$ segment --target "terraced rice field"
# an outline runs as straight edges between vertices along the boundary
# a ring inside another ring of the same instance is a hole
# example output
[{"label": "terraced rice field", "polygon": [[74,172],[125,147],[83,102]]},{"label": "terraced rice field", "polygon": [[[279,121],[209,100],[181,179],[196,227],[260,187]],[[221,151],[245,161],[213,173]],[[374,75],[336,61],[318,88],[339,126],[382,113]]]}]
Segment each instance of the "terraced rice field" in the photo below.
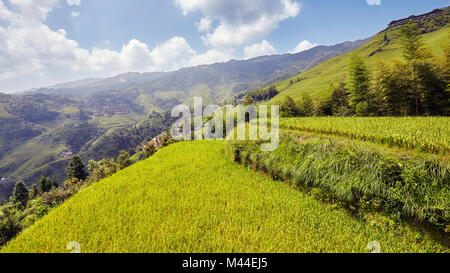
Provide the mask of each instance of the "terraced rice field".
[{"label": "terraced rice field", "polygon": [[366,248],[369,242],[376,241],[380,243],[382,252],[426,252],[447,251],[428,236],[411,229],[395,230],[383,230],[349,215],[347,211],[324,203],[285,184],[274,181],[267,176],[234,163],[225,155],[223,142],[208,141],[178,143],[165,148],[149,159],[138,163],[82,191],[25,231],[3,248],[0,252],[67,252],[66,245],[72,241],[80,242],[81,252],[298,252],[369,252]]},{"label": "terraced rice field", "polygon": [[280,128],[284,129],[340,136],[394,146],[440,154],[447,154],[450,150],[450,118],[446,117],[406,117],[402,118],[394,117],[376,117],[372,118],[362,117],[340,118],[342,117],[320,117],[316,118],[284,118],[280,120]]}]

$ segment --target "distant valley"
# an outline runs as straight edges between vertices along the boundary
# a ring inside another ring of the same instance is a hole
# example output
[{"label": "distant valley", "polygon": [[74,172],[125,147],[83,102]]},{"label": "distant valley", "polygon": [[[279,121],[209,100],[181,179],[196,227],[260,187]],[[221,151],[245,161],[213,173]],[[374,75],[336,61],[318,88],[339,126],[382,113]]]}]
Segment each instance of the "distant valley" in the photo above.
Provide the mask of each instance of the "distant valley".
[{"label": "distant valley", "polygon": [[22,92],[18,95],[0,94],[0,123],[2,130],[0,134],[0,178],[5,178],[4,183],[0,183],[0,201],[5,199],[11,194],[15,180],[21,178],[29,185],[38,183],[41,175],[56,178],[60,184],[65,180],[64,170],[71,155],[80,154],[86,161],[90,159],[99,160],[103,158],[117,156],[120,150],[126,150],[133,153],[140,149],[140,144],[151,139],[165,130],[170,126],[166,111],[181,103],[190,104],[194,96],[202,96],[206,103],[224,104],[233,102],[239,94],[273,83],[307,70],[325,61],[358,48],[369,40],[360,40],[329,46],[321,46],[299,53],[259,57],[254,59],[215,64],[182,69],[178,71],[162,73],[128,73],[109,78],[86,79]]}]

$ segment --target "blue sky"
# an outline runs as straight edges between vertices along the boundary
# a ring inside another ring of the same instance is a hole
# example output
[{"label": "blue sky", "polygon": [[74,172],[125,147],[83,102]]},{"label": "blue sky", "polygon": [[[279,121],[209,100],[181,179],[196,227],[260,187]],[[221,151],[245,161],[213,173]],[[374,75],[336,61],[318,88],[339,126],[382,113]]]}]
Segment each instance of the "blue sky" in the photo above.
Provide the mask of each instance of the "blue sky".
[{"label": "blue sky", "polygon": [[184,67],[226,61],[232,59],[246,59],[263,55],[293,53],[308,49],[316,45],[329,45],[368,37],[385,28],[390,21],[450,5],[450,0],[244,0],[41,0],[0,0],[0,92],[10,92],[88,77],[103,77],[131,71],[145,72],[150,71],[170,71]]}]

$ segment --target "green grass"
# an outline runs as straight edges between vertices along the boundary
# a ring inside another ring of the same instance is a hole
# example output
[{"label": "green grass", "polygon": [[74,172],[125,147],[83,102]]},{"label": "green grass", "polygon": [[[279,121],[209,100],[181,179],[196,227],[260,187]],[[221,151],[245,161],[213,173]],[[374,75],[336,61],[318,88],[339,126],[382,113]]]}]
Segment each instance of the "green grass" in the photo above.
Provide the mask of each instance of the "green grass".
[{"label": "green grass", "polygon": [[0,118],[6,118],[13,117],[13,115],[12,115],[6,111],[3,104],[0,104]]},{"label": "green grass", "polygon": [[[402,59],[402,52],[399,40],[399,28],[388,30],[387,34],[391,41],[387,46],[384,40],[384,33],[378,34],[367,43],[358,49],[349,53],[341,55],[325,62],[303,73],[275,84],[277,88],[281,93],[272,99],[269,103],[276,104],[281,102],[285,96],[290,96],[296,100],[301,100],[304,94],[309,94],[314,100],[324,99],[331,95],[330,86],[333,83],[345,82],[347,79],[348,68],[350,63],[350,58],[354,52],[366,58],[369,67],[373,69],[377,60],[382,59],[380,60]],[[450,26],[437,31],[425,34],[422,37],[427,46],[435,56],[440,56],[442,53],[442,45],[448,41]],[[369,57],[373,52],[382,47],[382,51],[375,54]],[[296,82],[299,77],[301,82]],[[295,83],[290,85],[291,80]]]},{"label": "green grass", "polygon": [[447,154],[450,150],[450,118],[446,117],[407,117],[401,118],[387,117],[367,118],[353,117],[349,118],[335,117],[320,117],[316,118],[284,118],[280,120],[280,128],[283,129],[308,132],[348,137],[352,139],[356,139],[405,148],[434,153]]},{"label": "green grass", "polygon": [[366,247],[370,241],[379,241],[383,252],[410,252],[449,251],[431,239],[429,235],[409,229],[385,231],[352,217],[345,211],[323,203],[285,184],[273,181],[268,177],[231,162],[225,155],[223,142],[202,141],[178,143],[165,148],[149,159],[138,163],[82,191],[28,229],[3,248],[0,252],[66,252],[67,242],[76,241],[80,243],[82,252],[367,252]]},{"label": "green grass", "polygon": [[436,155],[431,157],[404,153],[400,154],[367,142],[349,140],[344,138],[290,131],[282,133],[280,145],[276,151],[269,153],[261,152],[259,142],[230,142],[229,154],[233,156],[235,161],[263,172],[275,178],[283,180],[305,189],[319,189],[327,201],[332,201],[336,204],[345,204],[350,210],[363,216],[367,212],[382,212],[390,216],[395,223],[408,219],[432,225],[443,232],[450,227],[450,218],[448,214],[450,207],[450,163]]}]

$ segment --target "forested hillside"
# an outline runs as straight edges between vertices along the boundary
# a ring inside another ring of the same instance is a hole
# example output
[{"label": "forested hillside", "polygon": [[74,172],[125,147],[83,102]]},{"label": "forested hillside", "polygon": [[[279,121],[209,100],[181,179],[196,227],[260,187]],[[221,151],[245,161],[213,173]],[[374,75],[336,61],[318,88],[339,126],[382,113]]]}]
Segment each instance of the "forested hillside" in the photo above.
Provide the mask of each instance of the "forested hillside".
[{"label": "forested hillside", "polygon": [[[375,82],[377,74],[380,68],[380,62],[390,62],[397,60],[397,65],[404,60],[402,46],[402,28],[405,26],[398,26],[384,30],[377,34],[369,41],[359,48],[353,51],[324,62],[305,72],[272,85],[278,90],[279,94],[270,100],[270,103],[277,104],[282,102],[287,96],[297,101],[303,101],[307,96],[317,103],[325,103],[336,89],[343,83],[347,84],[345,87],[348,93],[349,83],[349,73],[352,56],[357,55],[361,57],[366,64],[372,81]],[[438,59],[438,63],[444,58],[449,58],[443,54],[448,54],[448,44],[450,44],[450,21],[449,8],[444,14],[428,18],[420,22],[418,26],[418,31],[426,49],[429,53],[428,59]],[[447,53],[443,52],[447,49]]]}]

